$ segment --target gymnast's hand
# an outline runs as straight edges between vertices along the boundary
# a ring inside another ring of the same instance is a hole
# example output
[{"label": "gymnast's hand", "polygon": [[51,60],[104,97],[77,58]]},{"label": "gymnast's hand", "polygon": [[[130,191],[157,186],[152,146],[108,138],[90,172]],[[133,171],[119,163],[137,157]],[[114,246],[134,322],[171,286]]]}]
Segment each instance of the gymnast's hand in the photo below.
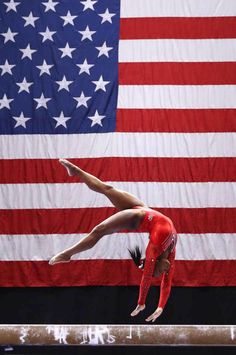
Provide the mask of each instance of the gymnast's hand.
[{"label": "gymnast's hand", "polygon": [[145,320],[148,322],[153,321],[151,322],[155,322],[156,319],[162,314],[163,310],[163,308],[159,307],[158,307],[153,314],[152,314]]},{"label": "gymnast's hand", "polygon": [[131,314],[132,317],[137,315],[139,313],[145,309],[145,304],[143,305],[137,305],[137,306],[133,312]]}]

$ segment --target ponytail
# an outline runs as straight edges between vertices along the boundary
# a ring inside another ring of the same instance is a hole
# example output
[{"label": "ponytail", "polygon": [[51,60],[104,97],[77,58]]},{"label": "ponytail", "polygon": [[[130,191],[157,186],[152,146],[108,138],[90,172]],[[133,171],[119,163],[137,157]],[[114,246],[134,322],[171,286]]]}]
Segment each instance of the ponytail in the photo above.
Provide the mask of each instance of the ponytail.
[{"label": "ponytail", "polygon": [[140,249],[137,245],[133,250],[128,249],[129,253],[135,264],[138,268],[142,269],[144,267],[145,259],[144,261],[142,260],[141,259],[142,254]]}]

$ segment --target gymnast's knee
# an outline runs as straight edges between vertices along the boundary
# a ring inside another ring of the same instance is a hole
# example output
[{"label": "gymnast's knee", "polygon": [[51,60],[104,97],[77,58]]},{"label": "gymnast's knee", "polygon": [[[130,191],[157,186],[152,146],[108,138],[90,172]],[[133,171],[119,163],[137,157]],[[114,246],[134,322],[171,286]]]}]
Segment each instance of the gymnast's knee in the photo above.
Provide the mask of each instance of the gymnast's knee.
[{"label": "gymnast's knee", "polygon": [[117,190],[113,187],[113,186],[106,183],[104,183],[103,186],[103,190],[104,196],[105,194],[108,198],[110,194],[113,194],[113,191]]},{"label": "gymnast's knee", "polygon": [[104,223],[100,223],[100,224],[94,227],[92,231],[92,233],[94,237],[96,240],[97,241],[101,239],[106,233],[106,227]]},{"label": "gymnast's knee", "polygon": [[90,188],[96,192],[97,192],[101,193],[105,195],[109,195],[109,194],[114,188],[110,185],[104,182],[97,182],[92,184],[91,183]]}]

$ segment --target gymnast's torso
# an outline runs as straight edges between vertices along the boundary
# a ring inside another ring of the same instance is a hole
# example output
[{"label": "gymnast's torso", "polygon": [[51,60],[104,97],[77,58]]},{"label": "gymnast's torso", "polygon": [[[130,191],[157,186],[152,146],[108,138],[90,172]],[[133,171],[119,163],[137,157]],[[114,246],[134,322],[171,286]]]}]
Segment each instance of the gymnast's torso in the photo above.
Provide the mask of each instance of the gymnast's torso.
[{"label": "gymnast's torso", "polygon": [[139,209],[143,212],[143,216],[139,225],[138,230],[144,232],[148,232],[150,241],[154,245],[160,247],[162,252],[165,252],[166,250],[173,251],[176,245],[177,239],[177,233],[172,220],[160,212],[150,208],[149,207],[135,206],[134,209]]}]

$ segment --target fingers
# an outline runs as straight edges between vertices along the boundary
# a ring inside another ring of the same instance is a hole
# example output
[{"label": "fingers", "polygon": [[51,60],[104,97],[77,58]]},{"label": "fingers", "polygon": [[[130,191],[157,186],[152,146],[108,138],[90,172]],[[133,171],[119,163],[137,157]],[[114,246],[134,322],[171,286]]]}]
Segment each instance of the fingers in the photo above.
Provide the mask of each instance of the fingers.
[{"label": "fingers", "polygon": [[136,316],[140,311],[141,310],[137,310],[135,309],[131,314],[132,317]]},{"label": "fingers", "polygon": [[153,322],[159,317],[154,314],[156,313],[153,313],[153,314],[149,316],[146,320],[146,322],[150,322],[151,321]]},{"label": "fingers", "polygon": [[163,310],[160,308],[159,308],[145,320],[148,322],[155,322],[155,321],[161,314]]},{"label": "fingers", "polygon": [[[152,314],[147,318],[146,319],[147,322],[155,322],[155,321],[162,313],[163,309],[159,307],[160,308],[157,308],[153,314]],[[141,311],[145,309],[145,305],[138,305],[135,309],[131,314],[132,318],[133,317],[139,314]]]},{"label": "fingers", "polygon": [[137,315],[143,310],[144,310],[145,306],[146,305],[138,305],[135,309],[131,314],[132,318],[133,317]]}]

